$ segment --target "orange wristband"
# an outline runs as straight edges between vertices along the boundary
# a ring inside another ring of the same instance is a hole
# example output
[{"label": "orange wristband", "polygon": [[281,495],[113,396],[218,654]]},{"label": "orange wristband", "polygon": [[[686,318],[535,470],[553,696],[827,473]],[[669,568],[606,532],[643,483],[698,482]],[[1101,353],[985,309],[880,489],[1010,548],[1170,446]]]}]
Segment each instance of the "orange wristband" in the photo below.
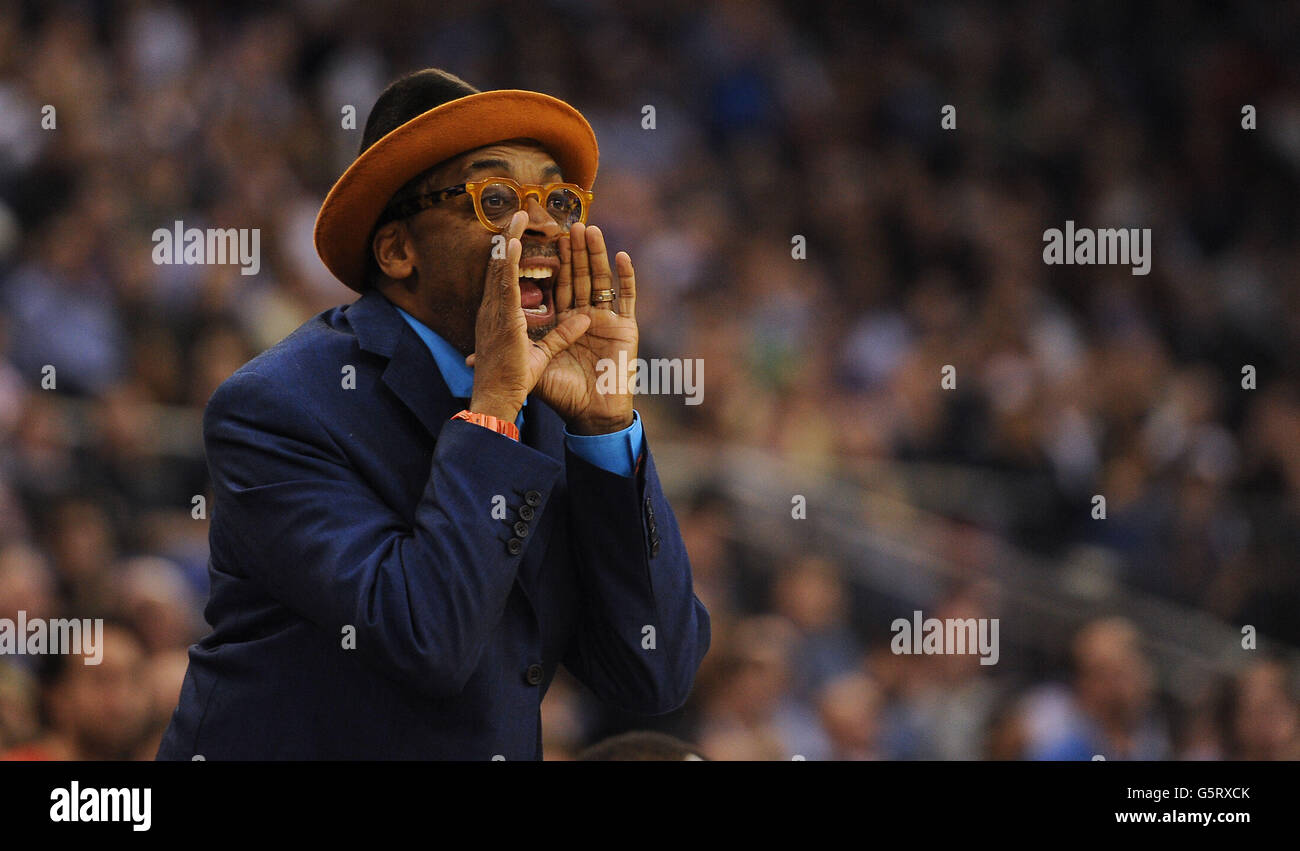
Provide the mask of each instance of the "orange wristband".
[{"label": "orange wristband", "polygon": [[468,410],[462,410],[451,418],[463,420],[488,428],[506,436],[518,442],[520,438],[518,427],[513,423],[489,415],[472,412]]}]

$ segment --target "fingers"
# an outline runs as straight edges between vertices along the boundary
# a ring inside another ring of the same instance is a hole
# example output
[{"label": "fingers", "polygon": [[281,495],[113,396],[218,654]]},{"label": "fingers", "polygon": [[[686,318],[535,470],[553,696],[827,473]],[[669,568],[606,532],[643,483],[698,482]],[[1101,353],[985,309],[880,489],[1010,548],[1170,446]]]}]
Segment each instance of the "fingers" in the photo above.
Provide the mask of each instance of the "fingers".
[{"label": "fingers", "polygon": [[521,296],[518,280],[519,276],[519,264],[521,259],[522,247],[521,241],[515,237],[511,237],[507,243],[507,261],[508,265],[500,280],[500,311],[499,315],[503,318],[511,316],[522,309]]},{"label": "fingers", "polygon": [[591,280],[586,237],[588,229],[581,223],[577,223],[571,226],[570,236],[572,259],[573,292],[574,298],[573,307],[578,308],[586,307],[590,304]]},{"label": "fingers", "polygon": [[[591,273],[591,289],[592,293],[612,288],[612,277],[609,259],[603,234],[597,226],[591,226],[585,230],[586,250]],[[607,309],[614,303],[611,302],[592,302],[595,306]]]},{"label": "fingers", "polygon": [[560,266],[554,293],[555,304],[554,308],[557,313],[562,313],[571,307],[573,299],[572,251],[570,243],[570,236],[561,236],[558,242],[558,247]]},{"label": "fingers", "polygon": [[536,371],[534,378],[540,377],[541,373],[552,358],[565,350],[584,334],[590,325],[591,320],[589,316],[584,314],[576,314],[564,320],[541,340],[533,343],[535,354],[539,349],[543,356],[540,361],[535,361]]},{"label": "fingers", "polygon": [[617,313],[622,317],[634,318],[636,293],[635,274],[630,256],[626,251],[620,251],[615,258],[615,264],[617,268],[619,277],[619,286],[617,302]]},{"label": "fingers", "polygon": [[522,310],[519,283],[519,268],[522,252],[521,236],[527,224],[527,214],[520,211],[513,216],[503,235],[507,238],[505,257],[501,259],[490,259],[487,283],[484,288],[483,302],[498,319],[507,320]]}]

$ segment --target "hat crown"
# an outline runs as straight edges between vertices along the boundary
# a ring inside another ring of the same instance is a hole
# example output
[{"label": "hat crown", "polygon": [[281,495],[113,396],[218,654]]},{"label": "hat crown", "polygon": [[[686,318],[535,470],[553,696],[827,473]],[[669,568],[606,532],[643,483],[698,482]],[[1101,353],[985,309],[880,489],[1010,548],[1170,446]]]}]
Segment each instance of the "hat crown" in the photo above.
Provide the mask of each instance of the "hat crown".
[{"label": "hat crown", "polygon": [[384,136],[417,116],[453,100],[480,93],[478,89],[451,73],[435,68],[428,68],[408,74],[391,83],[375,102],[366,121],[358,156]]}]

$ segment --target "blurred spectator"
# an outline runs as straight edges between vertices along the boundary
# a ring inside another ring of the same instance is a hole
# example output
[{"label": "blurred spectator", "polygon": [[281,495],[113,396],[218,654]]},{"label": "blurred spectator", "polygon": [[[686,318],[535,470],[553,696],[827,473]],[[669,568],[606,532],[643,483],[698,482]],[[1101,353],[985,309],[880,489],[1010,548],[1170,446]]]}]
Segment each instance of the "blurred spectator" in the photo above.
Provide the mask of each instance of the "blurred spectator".
[{"label": "blurred spectator", "polygon": [[[896,712],[906,717],[908,730],[920,743],[917,751],[908,755],[917,758],[951,760],[972,760],[982,758],[987,727],[999,696],[999,687],[987,673],[989,667],[982,664],[980,655],[973,653],[947,653],[915,657],[913,683],[901,694]],[[934,610],[933,616],[941,621],[989,618],[989,614],[972,591],[964,590],[950,596]]]},{"label": "blurred spectator", "polygon": [[823,688],[817,702],[822,726],[829,742],[829,749],[822,758],[842,761],[880,759],[885,758],[878,743],[882,699],[878,689],[866,674],[850,673],[833,680]]},{"label": "blurred spectator", "polygon": [[141,638],[148,654],[161,654],[171,649],[188,647],[202,635],[194,622],[194,613],[200,606],[177,566],[164,559],[152,557],[139,557],[126,562],[119,568],[118,613],[130,623]]},{"label": "blurred spectator", "polygon": [[808,700],[831,679],[854,669],[857,663],[857,643],[846,624],[848,595],[841,579],[841,571],[826,558],[807,556],[796,561],[789,570],[778,577],[772,590],[773,610],[787,618],[799,631],[791,666],[791,693],[801,699]]},{"label": "blurred spectator", "polygon": [[184,649],[174,648],[156,652],[146,660],[138,681],[147,698],[147,715],[144,735],[134,748],[133,758],[143,760],[153,760],[158,751],[163,735],[177,705],[188,664],[188,654]]},{"label": "blurred spectator", "polygon": [[1140,647],[1140,633],[1131,623],[1119,617],[1092,621],[1076,636],[1072,650],[1075,672],[1071,689],[1044,687],[1031,698],[1025,709],[1029,740],[1028,758],[1046,760],[1090,760],[1098,754],[1108,760],[1158,760],[1170,757],[1170,746],[1164,725],[1154,710],[1152,672]]},{"label": "blurred spectator", "polygon": [[99,504],[75,496],[59,504],[52,513],[50,527],[46,535],[61,593],[67,602],[69,611],[76,617],[100,617],[112,608],[114,595],[112,568],[116,547],[112,530],[106,512]]},{"label": "blurred spectator", "polygon": [[583,713],[582,699],[577,691],[582,686],[566,671],[561,670],[551,682],[541,708],[542,720],[543,754],[547,761],[563,761],[575,759],[586,738],[586,723]]},{"label": "blurred spectator", "polygon": [[1300,760],[1300,711],[1291,678],[1284,666],[1275,660],[1257,662],[1239,675],[1229,690],[1224,727],[1227,731],[1225,758],[1239,760]]},{"label": "blurred spectator", "polygon": [[0,549],[0,617],[14,618],[19,611],[25,611],[31,618],[48,618],[55,612],[56,592],[54,580],[43,554],[33,547],[20,543],[12,543]]},{"label": "blurred spectator", "polygon": [[152,695],[144,686],[145,655],[139,639],[128,629],[118,624],[105,622],[102,636],[102,658],[99,664],[84,664],[81,654],[44,656],[51,669],[44,686],[42,703],[49,722],[49,734],[43,738],[20,745],[2,756],[11,760],[117,760],[137,758],[137,748],[147,731]]},{"label": "blurred spectator", "polygon": [[696,748],[688,743],[662,733],[650,731],[631,731],[601,741],[584,750],[577,758],[583,761],[705,761]]},{"label": "blurred spectator", "polygon": [[[782,705],[792,698],[787,693],[791,649],[797,637],[793,627],[785,620],[776,616],[761,616],[746,619],[737,624],[724,646],[712,645],[710,655],[717,654],[710,672],[712,680],[703,684],[699,742],[704,754],[713,760],[789,760],[795,752],[790,731],[782,728],[788,705]],[[793,713],[798,718],[804,713]]]}]

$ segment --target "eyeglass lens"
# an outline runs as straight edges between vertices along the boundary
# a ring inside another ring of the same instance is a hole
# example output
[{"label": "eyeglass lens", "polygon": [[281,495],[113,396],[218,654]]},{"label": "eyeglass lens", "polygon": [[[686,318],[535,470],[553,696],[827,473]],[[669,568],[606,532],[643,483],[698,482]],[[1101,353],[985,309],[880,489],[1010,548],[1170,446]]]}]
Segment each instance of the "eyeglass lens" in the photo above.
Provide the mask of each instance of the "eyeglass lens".
[{"label": "eyeglass lens", "polygon": [[[503,228],[515,212],[521,208],[519,195],[512,186],[502,183],[492,183],[484,186],[480,196],[480,204],[484,213],[492,223]],[[582,199],[570,189],[556,188],[547,195],[543,207],[555,218],[558,223],[567,228],[581,219],[583,204]]]}]

